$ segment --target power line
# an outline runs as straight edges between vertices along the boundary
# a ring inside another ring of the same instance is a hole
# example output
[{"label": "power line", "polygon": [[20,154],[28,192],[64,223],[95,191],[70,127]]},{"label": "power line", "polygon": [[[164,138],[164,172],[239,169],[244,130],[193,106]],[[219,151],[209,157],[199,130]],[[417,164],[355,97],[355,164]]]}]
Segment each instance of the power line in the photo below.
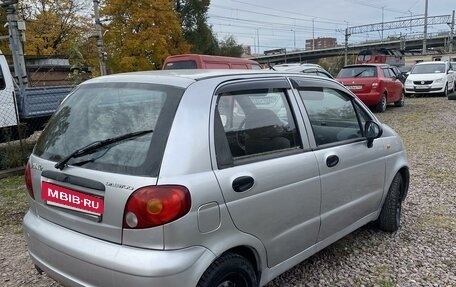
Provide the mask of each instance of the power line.
[{"label": "power line", "polygon": [[[281,23],[268,21],[264,21],[248,19],[239,18],[223,16],[221,15],[210,14],[208,13],[209,18],[223,19],[232,21],[236,21],[250,23],[256,23],[269,25],[268,28],[270,28],[270,25],[276,25],[286,27],[286,28],[271,27],[274,29],[278,30],[282,29],[285,30],[289,30],[292,28],[300,28],[305,30],[309,29],[311,32],[313,28],[309,26],[296,25],[285,23]],[[315,29],[329,31],[333,31],[336,29],[322,28],[320,27]]]},{"label": "power line", "polygon": [[271,10],[276,12],[280,12],[290,14],[298,15],[301,17],[308,17],[317,19],[322,19],[332,21],[334,21],[333,25],[334,24],[344,24],[344,22],[336,19],[330,18],[321,17],[317,17],[314,15],[307,15],[302,13],[294,12],[296,11],[291,11],[283,10],[272,7],[265,6],[256,4],[249,3],[237,0],[229,0],[233,2],[239,3],[250,6],[260,8]]},{"label": "power line", "polygon": [[[278,14],[272,14],[242,9],[238,8],[234,8],[221,5],[213,4],[212,5],[212,6],[217,8],[243,12],[248,13],[259,15],[267,16],[271,17],[275,17],[283,19],[290,19],[296,21],[300,21],[311,22],[314,20],[310,19],[302,19],[293,17],[277,15]],[[325,24],[343,24],[340,22],[333,22],[327,21],[315,20],[315,22]],[[313,17],[313,19],[318,19],[318,17]]]}]

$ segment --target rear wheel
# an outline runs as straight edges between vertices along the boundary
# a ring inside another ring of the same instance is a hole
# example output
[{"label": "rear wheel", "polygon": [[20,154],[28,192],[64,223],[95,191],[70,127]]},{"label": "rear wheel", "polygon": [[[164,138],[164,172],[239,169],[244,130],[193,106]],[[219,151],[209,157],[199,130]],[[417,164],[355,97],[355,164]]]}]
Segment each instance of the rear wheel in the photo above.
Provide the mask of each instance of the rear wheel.
[{"label": "rear wheel", "polygon": [[197,285],[197,287],[254,287],[258,286],[258,281],[251,263],[243,257],[234,253],[228,253],[215,260],[208,268],[202,276]]},{"label": "rear wheel", "polygon": [[381,98],[381,99],[380,103],[376,105],[375,110],[376,112],[380,112],[381,113],[385,112],[387,105],[387,99],[386,94],[383,94]]},{"label": "rear wheel", "polygon": [[447,97],[448,95],[448,83],[445,87],[444,92],[442,94],[443,97]]},{"label": "rear wheel", "polygon": [[400,99],[394,103],[396,107],[403,107],[405,103],[405,94],[403,90],[401,93]]},{"label": "rear wheel", "polygon": [[402,205],[401,194],[402,177],[400,173],[397,173],[394,178],[392,182],[387,195],[377,222],[380,229],[387,232],[394,232],[398,230],[400,226],[400,221]]}]

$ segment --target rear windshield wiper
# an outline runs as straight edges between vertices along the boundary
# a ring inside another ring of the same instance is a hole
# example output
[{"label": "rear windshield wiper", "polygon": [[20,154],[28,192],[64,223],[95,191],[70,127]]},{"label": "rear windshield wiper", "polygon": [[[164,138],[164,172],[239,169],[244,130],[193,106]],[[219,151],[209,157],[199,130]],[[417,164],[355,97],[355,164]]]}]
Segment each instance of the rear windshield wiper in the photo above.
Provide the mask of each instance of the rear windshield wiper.
[{"label": "rear windshield wiper", "polygon": [[359,76],[366,71],[368,70],[366,69],[365,69],[353,76],[355,78]]},{"label": "rear windshield wiper", "polygon": [[66,165],[69,160],[73,158],[77,158],[85,155],[90,154],[101,148],[117,142],[119,142],[141,136],[153,132],[153,130],[142,130],[144,131],[139,131],[125,134],[120,136],[115,137],[93,142],[85,146],[74,151],[70,154],[55,164],[55,168],[62,170]]}]

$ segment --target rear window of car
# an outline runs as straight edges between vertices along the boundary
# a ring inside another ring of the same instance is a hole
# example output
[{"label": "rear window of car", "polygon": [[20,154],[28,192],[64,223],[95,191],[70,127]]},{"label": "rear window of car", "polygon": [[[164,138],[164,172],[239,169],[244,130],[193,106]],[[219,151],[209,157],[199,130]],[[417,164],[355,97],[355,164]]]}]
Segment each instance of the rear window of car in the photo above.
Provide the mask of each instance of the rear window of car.
[{"label": "rear window of car", "polygon": [[102,148],[93,153],[69,160],[68,164],[80,166],[84,168],[124,174],[157,176],[165,145],[176,109],[184,91],[184,88],[162,85],[131,83],[111,83],[107,84],[90,84],[81,86],[65,100],[50,120],[34,150],[35,155],[48,160],[55,161],[61,160],[76,150],[95,142],[136,132],[154,130],[140,136],[117,142]]},{"label": "rear window of car", "polygon": [[377,77],[377,69],[376,67],[366,66],[359,66],[355,67],[347,67],[342,69],[339,73],[337,77],[338,78],[360,78],[373,77]]},{"label": "rear window of car", "polygon": [[166,70],[186,69],[197,69],[197,65],[195,61],[193,60],[184,60],[186,61],[182,61],[170,62],[166,63],[163,69]]}]

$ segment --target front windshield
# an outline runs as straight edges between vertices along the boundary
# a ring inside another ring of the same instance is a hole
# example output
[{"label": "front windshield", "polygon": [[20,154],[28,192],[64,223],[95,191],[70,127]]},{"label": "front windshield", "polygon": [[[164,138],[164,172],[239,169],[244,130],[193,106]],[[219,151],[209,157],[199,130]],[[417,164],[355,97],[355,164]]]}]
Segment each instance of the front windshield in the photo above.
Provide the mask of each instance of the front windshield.
[{"label": "front windshield", "polygon": [[441,73],[445,73],[445,64],[443,63],[432,63],[434,64],[429,64],[417,65],[412,69],[411,74],[426,74]]},{"label": "front windshield", "polygon": [[147,159],[161,157],[160,150],[157,146],[166,139],[167,135],[178,103],[183,93],[183,88],[159,85],[132,83],[111,83],[109,84],[101,84],[83,85],[65,100],[51,119],[35,147],[34,154],[42,158],[54,161],[59,161],[78,149],[96,141],[100,141],[138,131],[153,130],[157,132],[145,134],[127,141],[120,142],[90,154],[68,161],[69,165],[81,162],[88,162],[82,166],[85,168],[129,174],[143,174],[149,168],[144,166]]}]

